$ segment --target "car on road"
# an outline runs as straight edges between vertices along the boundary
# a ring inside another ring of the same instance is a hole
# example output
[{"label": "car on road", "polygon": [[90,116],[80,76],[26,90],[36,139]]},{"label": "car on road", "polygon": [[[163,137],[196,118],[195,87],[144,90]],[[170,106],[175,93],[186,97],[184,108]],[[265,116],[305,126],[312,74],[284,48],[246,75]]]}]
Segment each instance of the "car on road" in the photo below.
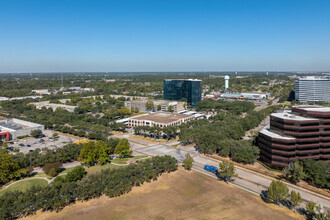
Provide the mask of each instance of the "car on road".
[{"label": "car on road", "polygon": [[30,147],[32,146],[28,144],[28,145],[25,146]]},{"label": "car on road", "polygon": [[210,172],[217,174],[218,172],[218,168],[214,166],[207,164],[204,166],[204,169]]}]

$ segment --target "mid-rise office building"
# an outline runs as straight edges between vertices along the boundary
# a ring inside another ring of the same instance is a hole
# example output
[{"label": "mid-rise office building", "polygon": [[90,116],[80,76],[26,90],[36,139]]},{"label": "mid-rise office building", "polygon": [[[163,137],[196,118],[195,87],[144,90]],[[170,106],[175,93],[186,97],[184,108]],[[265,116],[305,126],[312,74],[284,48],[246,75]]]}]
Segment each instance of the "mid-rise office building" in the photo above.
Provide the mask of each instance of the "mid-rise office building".
[{"label": "mid-rise office building", "polygon": [[291,111],[287,111],[279,113],[274,113],[270,115],[270,125],[259,132],[258,143],[260,150],[260,159],[269,165],[277,167],[285,167],[292,161],[296,159],[312,159],[330,162],[330,107],[317,107],[293,107]]},{"label": "mid-rise office building", "polygon": [[185,99],[189,105],[193,108],[195,108],[197,103],[198,102],[202,100],[202,82],[201,80],[193,79],[165,79],[163,83],[163,97],[164,99],[173,100],[181,100]]},{"label": "mid-rise office building", "polygon": [[301,78],[298,80],[296,80],[295,85],[295,99],[300,102],[304,103],[324,101],[325,102],[330,102],[330,79],[323,78],[310,76],[308,77]]}]

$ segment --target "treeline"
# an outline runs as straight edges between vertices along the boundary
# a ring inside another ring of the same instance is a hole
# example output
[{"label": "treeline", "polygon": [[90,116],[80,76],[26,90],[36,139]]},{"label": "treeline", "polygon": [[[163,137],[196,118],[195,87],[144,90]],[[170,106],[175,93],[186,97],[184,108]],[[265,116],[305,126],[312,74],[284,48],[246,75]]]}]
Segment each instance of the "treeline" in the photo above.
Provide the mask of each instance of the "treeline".
[{"label": "treeline", "polygon": [[19,191],[7,192],[2,196],[0,198],[0,219],[13,219],[28,216],[26,215],[32,214],[41,209],[43,211],[58,211],[68,205],[77,201],[84,201],[104,195],[111,197],[115,197],[129,192],[133,186],[138,186],[146,182],[157,179],[160,174],[177,170],[177,163],[176,159],[170,156],[158,156],[139,163],[129,165],[120,169],[109,169],[103,170],[99,173],[94,174],[84,177],[83,179],[76,182],[63,181],[53,182],[52,184],[45,187],[33,187],[24,192]]},{"label": "treeline", "polygon": [[177,130],[178,128],[174,126],[163,127],[163,128],[156,126],[152,127],[146,126],[137,126],[133,128],[134,130],[134,134],[137,135],[142,135],[145,137],[157,138],[158,139],[162,137],[167,139],[169,140],[173,138],[174,139],[176,138],[177,134]]},{"label": "treeline", "polygon": [[[81,151],[85,145],[81,144],[69,144],[60,148],[54,149],[47,149],[47,148],[43,150],[37,149],[32,152],[28,152],[27,154],[19,153],[13,155],[9,154],[7,150],[1,149],[0,154],[0,186],[12,180],[16,180],[30,175],[32,174],[32,167],[42,167],[47,164],[50,163],[60,162],[61,163],[71,162],[79,159],[81,155]],[[119,142],[119,139],[109,138],[111,139],[104,139],[101,141],[103,146],[107,149],[106,153],[104,157],[108,159],[108,155],[114,153],[115,149]],[[93,158],[93,154],[91,153],[89,154],[85,154],[86,158]]]},{"label": "treeline", "polygon": [[308,182],[318,187],[330,189],[330,163],[322,161],[317,161],[310,159],[306,159],[299,162],[302,166],[303,167],[303,171],[305,174],[303,179]]},{"label": "treeline", "polygon": [[200,111],[207,112],[211,112],[216,111],[214,112],[219,112],[224,110],[232,112],[232,113],[237,115],[246,112],[252,111],[255,107],[254,103],[252,102],[240,101],[236,101],[230,102],[221,100],[205,99],[200,102],[197,103],[196,111]]},{"label": "treeline", "polygon": [[204,119],[191,121],[180,126],[180,135],[179,133],[180,141],[184,144],[195,144],[199,152],[210,154],[216,153],[225,156],[229,156],[233,159],[240,162],[249,163],[254,161],[258,158],[259,152],[258,148],[250,141],[239,141],[245,134],[245,132],[259,125],[264,118],[271,113],[279,109],[282,106],[271,106],[260,111],[249,111],[244,118],[227,111],[221,112],[208,120]]},{"label": "treeline", "polygon": [[61,163],[70,162],[78,159],[82,146],[77,144],[69,144],[55,150],[46,149],[42,151],[39,149],[37,149],[32,152],[28,152],[27,154],[20,153],[14,154],[16,155],[9,154],[7,150],[1,149],[0,154],[0,186],[12,180],[16,180],[30,175],[32,174],[32,167],[43,166],[48,163],[61,162]]}]

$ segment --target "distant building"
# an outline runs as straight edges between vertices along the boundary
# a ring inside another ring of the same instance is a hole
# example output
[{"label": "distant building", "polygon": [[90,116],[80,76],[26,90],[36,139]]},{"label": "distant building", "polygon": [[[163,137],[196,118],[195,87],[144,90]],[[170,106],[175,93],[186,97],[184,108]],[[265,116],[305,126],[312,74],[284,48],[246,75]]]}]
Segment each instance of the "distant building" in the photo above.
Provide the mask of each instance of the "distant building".
[{"label": "distant building", "polygon": [[258,145],[260,148],[260,159],[269,165],[277,167],[285,167],[292,161],[296,159],[309,159],[320,160],[330,162],[330,107],[317,107],[293,107],[291,112],[274,113],[270,115],[270,125],[259,132]]},{"label": "distant building", "polygon": [[35,105],[37,109],[42,109],[44,107],[48,109],[48,108],[52,108],[54,112],[57,108],[61,108],[68,111],[69,112],[74,112],[75,108],[77,108],[77,106],[68,105],[62,104],[51,103],[48,101],[44,101],[40,102],[34,102],[29,104]]},{"label": "distant building", "polygon": [[[172,101],[164,100],[150,100],[151,101],[153,102],[154,106],[154,111],[168,111],[170,106],[172,106],[172,108],[173,112],[176,112],[181,111],[185,109],[185,102]],[[146,108],[146,104],[149,100],[147,100],[143,99],[145,100],[137,100],[125,101],[125,106],[130,109],[137,108],[142,112],[146,112],[149,110]]]},{"label": "distant building", "polygon": [[270,95],[269,93],[261,92],[246,92],[242,93],[227,93],[213,94],[213,97],[211,96],[207,96],[206,98],[222,98],[227,99],[244,100],[255,100],[268,99],[269,95]]},{"label": "distant building", "polygon": [[71,87],[67,90],[76,91],[80,91],[81,89],[81,87]]},{"label": "distant building", "polygon": [[8,119],[0,120],[0,137],[1,139],[5,139],[8,141],[14,139],[16,139],[21,136],[30,135],[31,131],[35,130],[39,130],[44,131],[44,125],[34,123],[14,118],[10,118],[12,119]]},{"label": "distant building", "polygon": [[33,92],[40,95],[49,95],[52,93],[48,91],[50,90],[46,89],[40,89],[38,90],[32,90],[32,92]]},{"label": "distant building", "polygon": [[318,101],[330,102],[330,79],[323,78],[311,76],[301,78],[295,82],[295,99],[300,102],[304,103],[313,102],[320,102]]},{"label": "distant building", "polygon": [[3,101],[9,101],[16,100],[31,99],[38,99],[43,97],[41,96],[24,96],[22,97],[15,97],[11,98],[5,97],[0,97],[0,102]]},{"label": "distant building", "polygon": [[181,124],[194,119],[196,118],[195,115],[191,114],[184,114],[172,113],[164,112],[160,112],[158,113],[154,113],[146,115],[143,115],[128,119],[128,127],[145,126],[152,127],[156,126],[160,127],[177,126],[181,125]]},{"label": "distant building", "polygon": [[201,80],[193,79],[165,79],[163,83],[163,97],[164,99],[173,100],[179,100],[186,99],[188,104],[192,106],[191,107],[195,108],[197,103],[202,100],[202,82]]},{"label": "distant building", "polygon": [[8,101],[10,99],[7,97],[0,97],[0,101]]}]

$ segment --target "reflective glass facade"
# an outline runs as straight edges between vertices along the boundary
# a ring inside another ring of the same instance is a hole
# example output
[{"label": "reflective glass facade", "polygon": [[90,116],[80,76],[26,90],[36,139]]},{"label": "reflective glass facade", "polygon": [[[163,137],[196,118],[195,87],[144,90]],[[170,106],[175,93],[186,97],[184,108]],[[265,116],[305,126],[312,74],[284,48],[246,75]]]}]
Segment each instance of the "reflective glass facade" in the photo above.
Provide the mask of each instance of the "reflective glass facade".
[{"label": "reflective glass facade", "polygon": [[202,81],[200,80],[196,80],[186,79],[188,80],[165,79],[163,83],[163,97],[164,99],[173,100],[179,100],[186,99],[187,103],[193,108],[195,108],[197,103],[198,102],[202,100]]}]

